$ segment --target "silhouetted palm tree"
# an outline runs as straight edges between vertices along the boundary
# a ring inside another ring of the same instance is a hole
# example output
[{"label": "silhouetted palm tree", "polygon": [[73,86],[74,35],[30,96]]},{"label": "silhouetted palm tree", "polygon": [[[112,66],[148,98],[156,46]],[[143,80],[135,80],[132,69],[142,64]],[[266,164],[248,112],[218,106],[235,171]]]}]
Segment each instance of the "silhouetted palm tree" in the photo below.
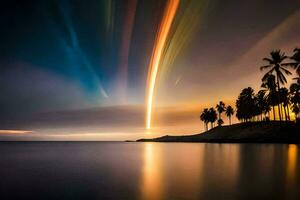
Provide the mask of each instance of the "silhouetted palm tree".
[{"label": "silhouetted palm tree", "polygon": [[209,121],[211,124],[211,128],[215,127],[214,126],[214,124],[217,119],[217,113],[215,109],[214,108],[210,108],[209,111]]},{"label": "silhouetted palm tree", "polygon": [[294,61],[292,63],[288,63],[287,65],[291,65],[295,70],[296,68],[296,71],[299,77],[300,75],[300,48],[296,48],[295,47],[293,56],[289,57]]},{"label": "silhouetted palm tree", "polygon": [[205,129],[207,131],[208,130],[209,116],[209,112],[208,108],[205,108],[202,112],[200,116],[201,121],[205,122],[204,123]]},{"label": "silhouetted palm tree", "polygon": [[300,110],[299,106],[297,106],[293,105],[292,108],[292,110],[295,114],[296,120],[297,122],[299,118],[298,114],[299,116]]},{"label": "silhouetted palm tree", "polygon": [[217,126],[222,126],[223,123],[224,125],[224,121],[222,119],[218,119],[217,124],[219,125]]},{"label": "silhouetted palm tree", "polygon": [[295,83],[291,84],[290,89],[290,97],[291,95],[290,101],[292,105],[292,110],[295,114],[297,119],[299,113],[300,107],[300,80],[298,79],[299,80]]},{"label": "silhouetted palm tree", "polygon": [[[268,122],[270,119],[270,115],[271,107],[268,103],[267,106],[264,111],[265,118]],[[266,117],[267,116],[269,117]]]},{"label": "silhouetted palm tree", "polygon": [[283,104],[283,108],[285,117],[285,120],[289,120],[289,113],[288,109],[289,101],[289,91],[288,89],[284,87],[285,88],[281,88],[280,91],[280,95],[281,103]]},{"label": "silhouetted palm tree", "polygon": [[[263,75],[261,89],[256,95],[251,87],[244,88],[239,95],[236,101],[236,117],[240,120],[244,122],[259,120],[263,121],[263,115],[267,121],[270,117],[270,111],[273,110],[273,120],[280,119],[290,120],[290,107],[298,119],[300,112],[300,48],[294,48],[294,55],[289,58],[294,61],[289,63],[284,61],[288,58],[284,53],[279,50],[272,51],[269,58],[265,58],[262,60],[268,62],[268,64],[259,68],[262,70],[267,69],[268,71]],[[216,111],[214,108],[204,109],[200,117],[202,121],[206,124],[206,131],[208,128],[208,123],[211,123],[211,127],[212,129],[217,119],[218,126],[220,126],[224,123],[221,116],[224,111],[229,120],[229,124],[231,125],[231,117],[234,113],[233,107],[229,106],[226,108],[224,103],[221,100],[216,106]],[[296,71],[299,77],[293,78],[298,81],[290,85],[290,91],[286,88],[281,86],[287,83],[286,76],[293,75],[286,67],[293,67]],[[277,119],[275,107],[278,106],[278,117]]]},{"label": "silhouetted palm tree", "polygon": [[231,125],[231,117],[234,113],[234,109],[229,105],[230,106],[227,106],[225,113],[226,115],[229,119],[229,125]]},{"label": "silhouetted palm tree", "polygon": [[261,90],[256,94],[255,98],[256,102],[257,114],[260,115],[260,121],[262,121],[262,116],[265,112],[266,114],[267,107],[269,107],[266,95],[266,91],[265,90]]},{"label": "silhouetted palm tree", "polygon": [[236,106],[237,110],[236,115],[239,120],[246,121],[246,122],[253,118],[256,114],[256,109],[255,111],[256,104],[255,100],[254,91],[251,87],[247,87],[249,88],[244,88],[240,94],[236,102]]},{"label": "silhouetted palm tree", "polygon": [[278,102],[276,88],[275,76],[271,74],[268,74],[263,81],[261,87],[266,91],[268,91],[268,94],[266,96],[266,100],[269,107],[272,106],[273,114],[273,120],[277,119],[276,118],[275,109],[275,105],[277,105],[277,100]]},{"label": "silhouetted palm tree", "polygon": [[219,104],[216,105],[216,108],[218,112],[218,117],[219,115],[218,119],[221,119],[221,114],[226,110],[225,103],[221,101],[220,100]]},{"label": "silhouetted palm tree", "polygon": [[[280,89],[280,84],[284,84],[288,82],[287,81],[285,77],[285,73],[287,75],[291,75],[292,73],[284,67],[288,64],[287,63],[283,63],[288,57],[283,53],[279,50],[275,50],[270,53],[271,57],[269,58],[264,58],[263,60],[269,63],[268,64],[268,65],[263,66],[259,69],[262,69],[260,70],[269,69],[269,70],[264,76],[262,80],[264,81],[268,75],[275,73],[277,82],[277,91],[281,90]],[[279,105],[278,107],[280,122],[282,119],[281,115],[280,96],[278,92],[278,101]]]}]

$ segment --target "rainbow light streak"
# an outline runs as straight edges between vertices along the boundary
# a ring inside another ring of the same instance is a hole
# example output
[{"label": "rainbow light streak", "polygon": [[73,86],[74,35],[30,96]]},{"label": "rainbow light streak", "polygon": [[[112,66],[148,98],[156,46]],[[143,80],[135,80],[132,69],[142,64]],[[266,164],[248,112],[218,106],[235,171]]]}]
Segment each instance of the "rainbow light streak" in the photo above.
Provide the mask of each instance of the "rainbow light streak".
[{"label": "rainbow light streak", "polygon": [[[192,40],[197,32],[203,27],[207,14],[212,7],[212,3],[207,0],[190,0],[185,2],[187,5],[184,9],[180,8],[181,10],[176,17],[175,22],[177,22],[172,25],[176,28],[172,29],[172,34],[169,34],[169,40],[164,49],[163,59],[162,60],[160,66],[161,69],[159,77],[161,79],[157,82],[161,84],[167,79],[167,76],[174,65],[175,59],[186,49],[188,45]],[[178,82],[174,84],[177,85]],[[159,85],[156,86],[159,87]]]},{"label": "rainbow light streak", "polygon": [[176,13],[180,0],[169,0],[167,3],[164,13],[157,36],[154,46],[150,63],[149,68],[147,82],[147,96],[146,94],[147,100],[146,122],[146,128],[149,129],[151,128],[151,120],[153,103],[153,99],[156,80],[160,63],[161,57],[163,52],[167,37],[169,32]]},{"label": "rainbow light streak", "polygon": [[126,98],[127,87],[128,71],[128,63],[130,47],[131,40],[134,22],[137,4],[137,0],[129,0],[127,4],[126,13],[124,23],[124,27],[121,42],[120,53],[119,70],[118,75],[119,77],[117,83],[117,93],[120,95],[121,101],[124,101],[124,98]]}]

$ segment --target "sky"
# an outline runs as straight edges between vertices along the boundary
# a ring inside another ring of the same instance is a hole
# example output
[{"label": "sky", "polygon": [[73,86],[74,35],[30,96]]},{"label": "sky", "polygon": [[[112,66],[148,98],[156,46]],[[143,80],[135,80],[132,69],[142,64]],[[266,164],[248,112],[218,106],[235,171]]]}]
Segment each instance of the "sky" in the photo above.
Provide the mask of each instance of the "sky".
[{"label": "sky", "polygon": [[[235,100],[242,88],[250,86],[258,91],[262,76],[258,66],[264,65],[262,58],[267,56],[272,49],[280,49],[290,55],[295,47],[300,46],[300,0],[176,0],[52,0],[3,0],[0,10],[0,140],[130,140],[167,134],[190,134],[203,132],[203,124],[198,118],[203,107],[214,106],[221,100],[234,107]],[[150,116],[150,128],[146,126]],[[223,115],[225,123],[229,121]]]}]

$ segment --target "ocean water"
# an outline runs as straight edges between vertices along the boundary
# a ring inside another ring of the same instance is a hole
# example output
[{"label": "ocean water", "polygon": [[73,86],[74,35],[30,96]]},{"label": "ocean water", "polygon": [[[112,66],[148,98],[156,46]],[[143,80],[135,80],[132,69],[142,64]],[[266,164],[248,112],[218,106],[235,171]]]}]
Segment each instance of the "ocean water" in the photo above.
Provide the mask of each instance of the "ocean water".
[{"label": "ocean water", "polygon": [[283,199],[300,199],[300,157],[299,146],[295,145],[269,144],[209,144],[187,143],[136,143],[114,142],[0,142],[0,199],[40,199],[44,200],[51,199],[113,199],[130,200],[139,199],[143,200],[178,199]]}]

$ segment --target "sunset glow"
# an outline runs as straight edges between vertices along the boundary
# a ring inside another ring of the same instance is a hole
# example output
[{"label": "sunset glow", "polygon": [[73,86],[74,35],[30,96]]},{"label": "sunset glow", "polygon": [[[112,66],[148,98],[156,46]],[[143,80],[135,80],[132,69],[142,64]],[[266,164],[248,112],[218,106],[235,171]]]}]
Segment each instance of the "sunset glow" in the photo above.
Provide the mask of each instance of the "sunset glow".
[{"label": "sunset glow", "polygon": [[31,133],[34,131],[22,130],[0,130],[0,134],[26,134]]},{"label": "sunset glow", "polygon": [[0,106],[0,200],[23,199],[88,199],[154,200],[275,199],[300,199],[300,0],[134,0],[47,0],[39,1],[5,0],[0,7]]},{"label": "sunset glow", "polygon": [[[215,108],[220,100],[237,111],[236,100],[243,88],[252,87],[256,95],[261,88],[262,78],[267,71],[260,71],[260,66],[266,64],[263,58],[268,57],[272,50],[280,49],[288,58],[283,62],[291,62],[290,58],[300,43],[300,3],[296,1],[283,1],[276,3],[270,0],[265,0],[269,3],[256,1],[165,0],[142,1],[134,0],[114,0],[83,2],[67,0],[60,1],[30,1],[27,6],[21,5],[20,12],[16,10],[14,0],[4,6],[2,23],[5,28],[1,33],[2,55],[0,59],[1,67],[0,80],[1,130],[18,130],[1,132],[2,140],[136,140],[140,138],[158,137],[166,134],[185,135],[201,133],[207,129],[199,117],[205,108]],[[221,117],[225,125],[240,123],[235,111],[230,118],[223,112]],[[279,85],[288,89],[295,81],[296,76],[294,67],[286,67],[293,74],[286,77],[288,83]],[[264,113],[259,119],[269,118],[279,120],[277,104],[270,112]],[[290,120],[295,122],[296,116],[291,102],[286,110]],[[5,19],[14,19],[13,23]],[[28,29],[24,29],[24,24],[28,25]]]}]

